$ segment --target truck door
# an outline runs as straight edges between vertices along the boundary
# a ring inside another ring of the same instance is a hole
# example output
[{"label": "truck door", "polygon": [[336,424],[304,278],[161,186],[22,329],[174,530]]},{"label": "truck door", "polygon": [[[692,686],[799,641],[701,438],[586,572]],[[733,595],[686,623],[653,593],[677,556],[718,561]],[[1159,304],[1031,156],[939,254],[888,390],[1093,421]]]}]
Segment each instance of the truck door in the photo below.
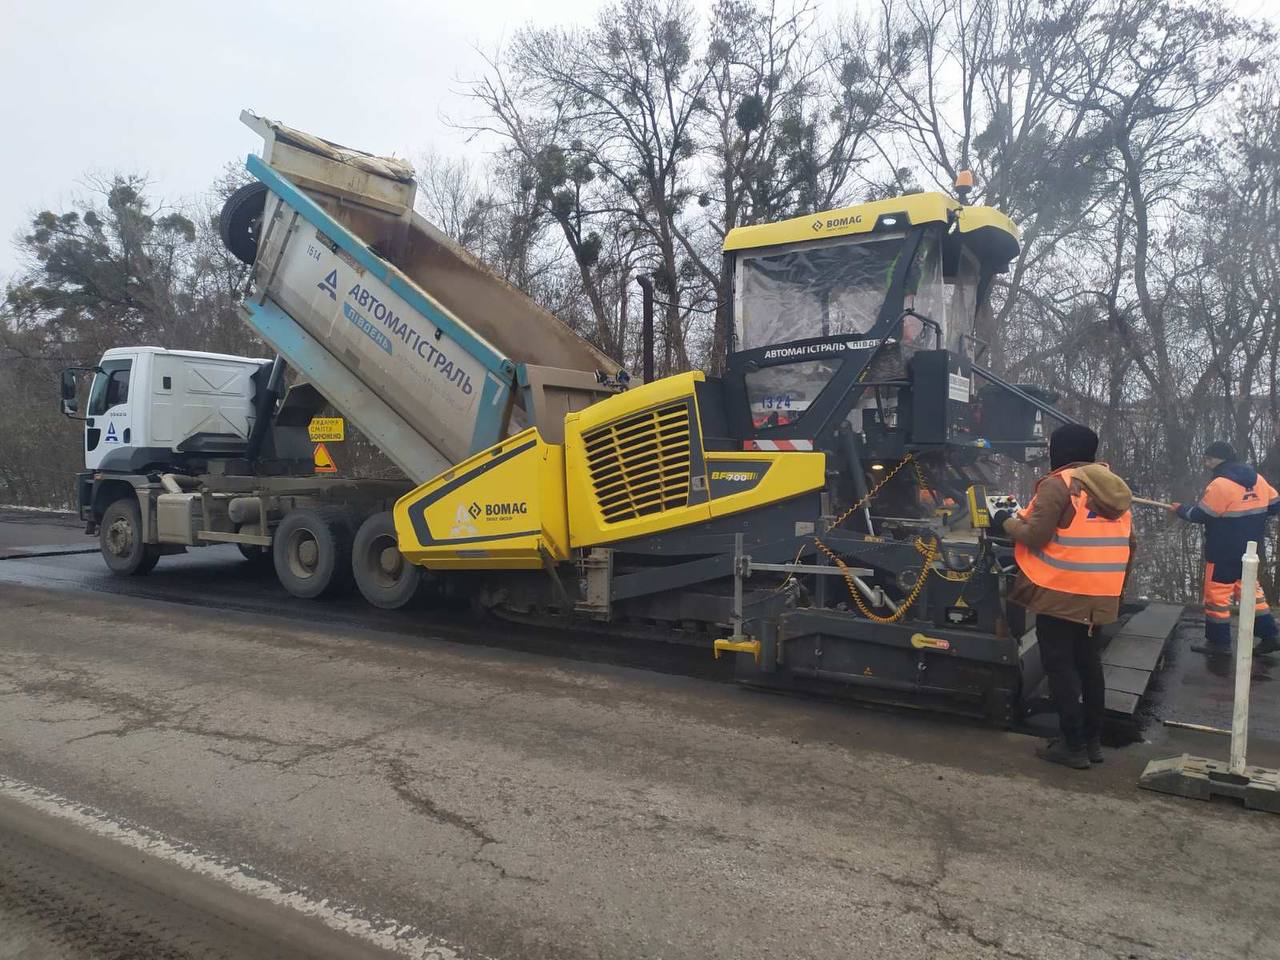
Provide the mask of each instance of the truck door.
[{"label": "truck door", "polygon": [[130,382],[134,363],[132,358],[112,358],[101,362],[101,371],[95,375],[91,388],[86,413],[85,448],[85,465],[87,469],[98,469],[112,452],[125,449],[132,445],[133,437],[130,398]]}]

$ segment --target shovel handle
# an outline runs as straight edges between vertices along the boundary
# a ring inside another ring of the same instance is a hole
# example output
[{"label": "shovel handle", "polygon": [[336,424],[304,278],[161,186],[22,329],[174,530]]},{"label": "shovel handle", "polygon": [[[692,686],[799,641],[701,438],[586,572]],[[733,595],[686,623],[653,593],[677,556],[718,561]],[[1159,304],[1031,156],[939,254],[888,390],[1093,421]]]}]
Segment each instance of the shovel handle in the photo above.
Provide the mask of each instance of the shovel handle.
[{"label": "shovel handle", "polygon": [[1170,503],[1134,496],[1131,503],[1169,510],[1174,509],[1174,505]]}]

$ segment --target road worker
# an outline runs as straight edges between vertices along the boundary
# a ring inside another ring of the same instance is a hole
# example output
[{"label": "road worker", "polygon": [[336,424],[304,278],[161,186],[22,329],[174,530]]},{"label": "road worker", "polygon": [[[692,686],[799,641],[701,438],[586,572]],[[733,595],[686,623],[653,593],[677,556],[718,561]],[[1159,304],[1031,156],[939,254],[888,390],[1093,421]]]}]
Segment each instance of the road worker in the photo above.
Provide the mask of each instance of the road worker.
[{"label": "road worker", "polygon": [[1039,758],[1081,770],[1103,761],[1101,734],[1105,708],[1101,626],[1116,621],[1134,550],[1130,509],[1132,496],[1129,487],[1103,463],[1095,462],[1099,437],[1087,427],[1072,423],[1056,429],[1049,439],[1050,473],[1038,482],[1032,499],[1023,511],[998,511],[991,524],[1013,540],[1019,572],[1007,599],[1036,614],[1036,635],[1051,697],[1058,713],[1061,736],[1036,750]]},{"label": "road worker", "polygon": [[[1225,441],[1214,441],[1204,450],[1204,464],[1213,476],[1195,505],[1173,504],[1169,510],[1186,521],[1205,525],[1204,548],[1205,570],[1203,592],[1205,623],[1205,642],[1191,647],[1195,651],[1212,655],[1229,653],[1231,648],[1230,615],[1233,602],[1247,602],[1241,599],[1242,557],[1249,541],[1256,541],[1261,560],[1268,518],[1280,514],[1280,494],[1251,466],[1240,461],[1233,447]],[[1253,600],[1256,611],[1254,634],[1258,641],[1253,651],[1256,656],[1280,651],[1280,636],[1262,586],[1258,582]]]}]

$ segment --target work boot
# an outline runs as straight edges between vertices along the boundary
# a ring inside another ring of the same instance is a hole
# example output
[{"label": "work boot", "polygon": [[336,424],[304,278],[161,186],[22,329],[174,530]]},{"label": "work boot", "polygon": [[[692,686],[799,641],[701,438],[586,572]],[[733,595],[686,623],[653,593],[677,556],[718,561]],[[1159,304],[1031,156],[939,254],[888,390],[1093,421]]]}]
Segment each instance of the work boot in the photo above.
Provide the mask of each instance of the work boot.
[{"label": "work boot", "polygon": [[1194,652],[1204,654],[1211,656],[1228,656],[1232,653],[1230,644],[1219,644],[1206,640],[1200,643],[1192,645],[1190,649]]},{"label": "work boot", "polygon": [[1260,638],[1253,651],[1253,656],[1260,656],[1272,654],[1280,650],[1280,637],[1273,637]]},{"label": "work boot", "polygon": [[1089,754],[1084,747],[1071,749],[1061,739],[1049,741],[1046,745],[1036,748],[1036,755],[1041,759],[1076,769],[1087,770],[1091,767]]},{"label": "work boot", "polygon": [[1102,752],[1102,747],[1100,739],[1096,738],[1092,738],[1087,741],[1086,750],[1088,758],[1091,764],[1099,764],[1104,762],[1104,756]]}]

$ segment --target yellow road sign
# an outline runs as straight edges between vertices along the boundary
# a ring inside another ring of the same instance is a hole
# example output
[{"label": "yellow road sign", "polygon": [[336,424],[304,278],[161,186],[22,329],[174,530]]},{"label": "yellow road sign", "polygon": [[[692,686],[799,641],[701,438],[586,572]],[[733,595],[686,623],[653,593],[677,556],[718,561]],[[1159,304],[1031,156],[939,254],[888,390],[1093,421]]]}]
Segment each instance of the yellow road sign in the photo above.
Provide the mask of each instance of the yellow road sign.
[{"label": "yellow road sign", "polygon": [[345,420],[341,417],[315,417],[310,422],[308,428],[309,439],[314,443],[329,442],[339,442],[345,440]]},{"label": "yellow road sign", "polygon": [[336,473],[337,469],[336,464],[333,459],[324,443],[317,443],[315,449],[313,458],[314,466],[314,472],[318,474]]}]

